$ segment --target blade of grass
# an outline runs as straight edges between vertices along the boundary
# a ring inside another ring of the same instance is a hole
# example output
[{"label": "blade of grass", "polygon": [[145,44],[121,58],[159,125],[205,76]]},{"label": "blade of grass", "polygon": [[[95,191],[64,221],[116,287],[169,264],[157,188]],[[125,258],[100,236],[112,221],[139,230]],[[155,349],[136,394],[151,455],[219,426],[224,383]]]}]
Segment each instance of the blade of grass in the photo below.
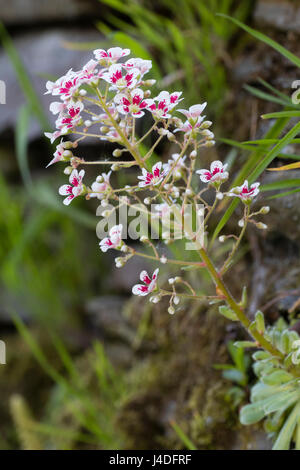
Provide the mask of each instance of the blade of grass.
[{"label": "blade of grass", "polygon": [[29,188],[32,183],[28,162],[27,149],[27,139],[29,120],[31,113],[29,106],[22,106],[19,111],[17,121],[15,132],[15,140],[16,154],[21,174],[25,187]]},{"label": "blade of grass", "polygon": [[218,16],[221,16],[229,20],[238,26],[257,39],[265,43],[274,49],[294,64],[300,69],[300,59],[294,54],[289,51],[284,47],[264,34],[246,25],[240,21],[228,15],[220,13]]},{"label": "blade of grass", "polygon": [[187,448],[189,450],[197,450],[196,446],[193,443],[186,435],[179,425],[174,421],[170,421],[170,424],[178,436]]}]

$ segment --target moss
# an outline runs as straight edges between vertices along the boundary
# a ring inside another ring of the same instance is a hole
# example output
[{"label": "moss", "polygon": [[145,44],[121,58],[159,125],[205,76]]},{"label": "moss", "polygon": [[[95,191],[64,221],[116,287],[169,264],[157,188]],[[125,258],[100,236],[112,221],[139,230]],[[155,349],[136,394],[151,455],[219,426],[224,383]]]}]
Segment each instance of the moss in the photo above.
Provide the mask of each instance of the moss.
[{"label": "moss", "polygon": [[[199,449],[220,448],[228,449],[234,440],[234,429],[237,419],[236,415],[232,413],[232,406],[225,399],[226,393],[231,384],[223,380],[219,372],[213,369],[213,364],[228,362],[226,347],[226,322],[216,314],[216,309],[199,306],[193,315],[188,306],[171,317],[167,312],[167,306],[162,303],[153,307],[148,319],[148,328],[144,330],[144,337],[139,349],[143,350],[143,342],[151,343],[153,352],[148,354],[146,359],[140,360],[140,364],[131,371],[131,380],[135,383],[134,390],[119,412],[118,423],[127,436],[127,447],[134,449],[148,449],[159,448],[182,449],[184,445],[169,423],[174,420]],[[130,302],[132,312],[131,319],[137,321],[140,302]]]}]

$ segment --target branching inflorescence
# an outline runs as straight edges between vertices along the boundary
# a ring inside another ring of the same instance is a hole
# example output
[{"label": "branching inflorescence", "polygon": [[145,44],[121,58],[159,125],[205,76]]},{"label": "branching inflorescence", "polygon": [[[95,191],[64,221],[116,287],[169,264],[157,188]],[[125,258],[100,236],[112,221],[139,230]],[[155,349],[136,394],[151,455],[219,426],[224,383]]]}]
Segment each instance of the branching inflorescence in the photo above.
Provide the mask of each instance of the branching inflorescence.
[{"label": "branching inflorescence", "polygon": [[[215,160],[208,169],[195,170],[200,148],[214,146],[214,134],[209,130],[212,124],[203,114],[206,103],[193,105],[188,109],[182,109],[182,92],[162,91],[152,99],[150,89],[156,81],[144,77],[151,68],[151,61],[138,58],[127,59],[130,50],[114,47],[106,51],[99,49],[94,51],[95,59],[90,60],[78,73],[72,70],[54,82],[47,82],[47,92],[61,100],[50,104],[50,110],[57,116],[55,132],[46,134],[53,142],[60,137],[72,135],[72,141],[61,140],[49,165],[58,162],[66,162],[65,174],[69,175],[69,183],[60,187],[59,194],[65,196],[63,203],[68,206],[76,197],[98,198],[103,209],[102,215],[106,220],[121,207],[131,208],[139,207],[144,216],[157,227],[161,223],[160,237],[167,244],[172,244],[179,234],[192,243],[197,255],[197,260],[167,258],[166,254],[161,254],[147,233],[139,233],[139,239],[153,252],[138,251],[125,242],[126,236],[122,223],[112,225],[99,244],[103,253],[110,249],[118,250],[120,254],[115,260],[117,267],[122,267],[132,256],[140,256],[163,265],[167,264],[181,268],[204,269],[208,271],[216,287],[215,295],[205,296],[197,293],[197,288],[179,276],[169,279],[169,289],[159,288],[157,267],[151,276],[144,270],[140,275],[141,282],[132,287],[133,294],[143,296],[151,294],[150,299],[155,304],[167,295],[170,299],[168,312],[172,315],[182,299],[190,299],[224,303],[219,309],[221,314],[233,321],[240,321],[254,339],[248,346],[263,348],[282,368],[287,367],[291,373],[297,376],[296,368],[299,355],[279,349],[262,325],[262,313],[258,311],[252,323],[246,315],[246,294],[239,303],[233,297],[224,282],[223,276],[230,268],[248,224],[252,223],[259,229],[265,229],[267,225],[257,220],[257,216],[267,214],[269,209],[266,205],[256,212],[251,212],[251,203],[259,192],[259,182],[249,185],[246,180],[241,186],[223,190],[229,176],[227,165]],[[238,222],[240,235],[223,235],[218,238],[220,242],[230,239],[233,243],[231,250],[221,267],[216,268],[207,249],[208,221],[224,196],[239,198],[244,206],[243,218]],[[116,147],[109,160],[87,161],[74,154],[78,144],[86,138],[93,138],[114,143]],[[115,188],[111,181],[112,173],[127,168],[137,169],[134,184]],[[162,139],[168,139],[174,151],[167,162],[153,161],[155,151]],[[99,165],[107,171],[101,172],[89,186],[84,181],[86,165]],[[152,121],[146,133],[139,137],[139,119],[147,114]],[[202,226],[193,232],[191,219],[196,215],[202,218]],[[214,195],[213,202],[209,204],[203,194],[212,189]],[[145,140],[148,136],[154,142],[149,150],[145,150]],[[200,190],[194,180],[197,173],[203,185]],[[190,218],[186,217],[189,208],[192,214]]]}]

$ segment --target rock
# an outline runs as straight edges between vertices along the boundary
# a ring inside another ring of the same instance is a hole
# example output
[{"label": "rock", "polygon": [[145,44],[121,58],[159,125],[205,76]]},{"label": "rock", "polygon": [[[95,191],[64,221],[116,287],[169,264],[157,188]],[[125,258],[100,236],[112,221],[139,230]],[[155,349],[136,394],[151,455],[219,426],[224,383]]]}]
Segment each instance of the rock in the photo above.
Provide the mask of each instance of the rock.
[{"label": "rock", "polygon": [[36,23],[58,21],[68,21],[78,19],[84,17],[92,17],[97,11],[100,12],[100,2],[89,0],[70,0],[66,1],[56,0],[12,0],[5,2],[5,7],[1,7],[1,20],[8,25],[24,24],[29,23]]},{"label": "rock", "polygon": [[88,302],[85,309],[92,318],[92,322],[95,327],[99,329],[100,334],[106,339],[118,339],[130,344],[132,343],[135,337],[135,333],[126,320],[122,313],[124,305],[124,298],[115,296],[102,296],[93,299]]},{"label": "rock", "polygon": [[294,1],[278,0],[259,0],[254,13],[254,19],[258,26],[271,27],[283,31],[294,32],[299,33],[300,27],[300,4]]},{"label": "rock", "polygon": [[[48,111],[50,104],[53,100],[51,96],[45,94],[45,84],[48,79],[54,79],[64,74],[71,68],[78,70],[87,62],[92,58],[92,51],[74,50],[64,47],[64,42],[93,42],[96,49],[97,41],[100,47],[101,35],[94,29],[80,30],[72,28],[73,29],[54,29],[42,31],[26,33],[18,36],[14,41],[16,47],[29,76],[33,86],[49,119],[49,130],[54,129],[55,117]],[[8,129],[14,129],[19,109],[25,103],[25,99],[16,77],[14,69],[7,55],[2,51],[0,51],[0,79],[6,83],[6,105],[0,105],[1,109],[0,118],[0,133]],[[29,139],[33,140],[37,138],[41,135],[40,124],[33,118],[30,123],[29,134]]]}]

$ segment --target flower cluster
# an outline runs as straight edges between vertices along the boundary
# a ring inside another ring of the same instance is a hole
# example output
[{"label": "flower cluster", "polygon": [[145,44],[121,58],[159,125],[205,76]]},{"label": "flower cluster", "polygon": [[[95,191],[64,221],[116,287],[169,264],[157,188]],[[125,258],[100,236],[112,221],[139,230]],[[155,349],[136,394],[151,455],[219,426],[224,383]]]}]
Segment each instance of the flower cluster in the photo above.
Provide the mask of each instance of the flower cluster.
[{"label": "flower cluster", "polygon": [[[114,47],[107,50],[101,49],[94,50],[94,57],[78,71],[71,70],[54,82],[49,80],[46,85],[47,92],[57,99],[50,106],[50,110],[56,117],[56,131],[45,134],[53,142],[61,137],[49,166],[60,161],[67,164],[64,173],[69,175],[69,183],[59,187],[59,194],[65,196],[63,203],[68,206],[76,197],[98,198],[103,209],[102,216],[106,219],[121,206],[134,206],[141,201],[139,193],[144,195],[143,211],[154,220],[161,222],[164,229],[170,216],[171,206],[175,203],[179,208],[172,221],[171,230],[173,237],[169,238],[163,229],[162,236],[166,243],[171,243],[181,226],[186,204],[204,204],[205,220],[206,224],[216,203],[225,195],[239,197],[246,207],[242,227],[250,220],[258,226],[263,224],[253,221],[249,208],[250,204],[259,191],[259,182],[249,186],[247,180],[240,186],[223,191],[222,187],[229,177],[227,165],[218,160],[211,163],[210,168],[195,170],[200,166],[197,159],[200,148],[214,146],[214,133],[209,130],[212,124],[203,113],[208,103],[194,105],[186,109],[177,107],[184,99],[181,91],[168,92],[164,90],[153,96],[150,89],[156,81],[145,77],[152,67],[151,61],[140,58],[128,58],[131,50]],[[174,278],[171,291],[162,290],[157,286],[158,268],[151,277],[144,269],[140,276],[142,283],[132,287],[133,294],[143,296],[153,293],[151,300],[157,303],[163,296],[170,296],[169,313],[174,313],[175,307],[186,294],[179,292],[180,288],[188,289],[191,296],[197,297],[194,287],[179,277]],[[122,223],[112,226],[99,245],[102,252],[113,249],[122,253],[115,258],[116,266],[121,267],[133,256],[144,256],[125,243]],[[78,144],[88,137],[115,143],[116,147],[108,161],[87,161],[75,154]],[[112,187],[112,172],[137,166],[140,172],[135,177],[135,184],[118,188]],[[167,162],[159,161],[150,165],[149,161],[160,142],[164,138],[172,142],[174,151]],[[162,264],[173,263],[183,266],[190,265],[186,260],[168,260],[165,254],[159,254],[153,243],[144,235],[139,238],[154,253],[145,257]],[[98,174],[90,185],[82,183],[86,172],[77,168],[86,165],[106,166],[107,170]],[[136,121],[144,116],[151,123],[144,136],[139,136]],[[209,187],[215,190],[215,205],[211,207],[202,196]],[[148,137],[154,141],[149,150],[141,153],[141,144]],[[193,173],[200,175],[197,185],[203,185],[197,190],[194,186]],[[187,239],[193,239],[189,229],[184,227]],[[62,136],[68,136],[69,140],[63,140]],[[223,265],[225,270],[230,260]],[[200,264],[190,262],[196,266]]]}]

